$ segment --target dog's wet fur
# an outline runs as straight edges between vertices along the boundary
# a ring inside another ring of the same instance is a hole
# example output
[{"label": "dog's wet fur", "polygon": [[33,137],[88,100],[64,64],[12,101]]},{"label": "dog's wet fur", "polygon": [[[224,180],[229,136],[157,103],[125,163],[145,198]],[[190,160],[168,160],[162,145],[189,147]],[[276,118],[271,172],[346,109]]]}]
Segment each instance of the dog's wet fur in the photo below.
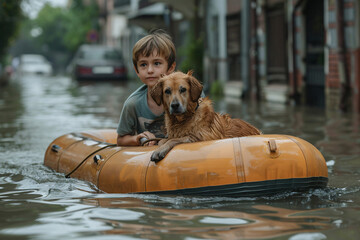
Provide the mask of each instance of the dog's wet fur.
[{"label": "dog's wet fur", "polygon": [[212,106],[212,101],[208,98],[200,98],[202,91],[202,86],[198,80],[192,75],[192,70],[186,74],[178,71],[169,75],[162,77],[152,89],[150,93],[152,97],[159,106],[163,104],[165,112],[165,126],[168,138],[160,141],[159,148],[154,151],[150,160],[157,162],[163,159],[170,150],[175,146],[182,143],[186,143],[247,136],[252,135],[258,135],[262,133],[254,126],[240,119],[233,119],[227,114],[220,114],[215,112]]}]

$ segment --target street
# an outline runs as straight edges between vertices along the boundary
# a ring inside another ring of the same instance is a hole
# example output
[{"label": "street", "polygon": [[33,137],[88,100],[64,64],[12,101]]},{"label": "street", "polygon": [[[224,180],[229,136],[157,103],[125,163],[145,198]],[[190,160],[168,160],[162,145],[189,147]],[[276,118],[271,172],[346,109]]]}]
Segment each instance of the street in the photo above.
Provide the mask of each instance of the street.
[{"label": "street", "polygon": [[[62,237],[69,239],[79,239],[91,236],[120,234],[135,238],[148,238],[173,239],[197,238],[238,239],[242,237],[283,239],[282,236],[306,237],[320,237],[328,239],[355,239],[360,233],[358,226],[360,219],[358,212],[360,200],[360,136],[358,115],[327,111],[319,108],[288,106],[283,104],[267,102],[255,103],[232,98],[214,99],[214,106],[216,111],[230,114],[235,117],[244,119],[262,130],[264,134],[285,134],[300,137],[315,145],[322,153],[327,161],[329,176],[329,187],[322,190],[314,190],[304,193],[285,193],[281,196],[258,198],[205,198],[195,197],[113,194],[103,194],[88,183],[74,179],[65,179],[63,175],[46,168],[43,164],[44,153],[51,141],[63,134],[91,129],[116,128],[123,103],[127,97],[140,83],[133,80],[126,82],[103,81],[77,82],[66,76],[45,77],[35,75],[12,78],[7,85],[0,87],[0,236],[4,239],[19,236],[22,240],[28,237],[36,239],[58,239]],[[273,229],[263,226],[278,226]]]}]

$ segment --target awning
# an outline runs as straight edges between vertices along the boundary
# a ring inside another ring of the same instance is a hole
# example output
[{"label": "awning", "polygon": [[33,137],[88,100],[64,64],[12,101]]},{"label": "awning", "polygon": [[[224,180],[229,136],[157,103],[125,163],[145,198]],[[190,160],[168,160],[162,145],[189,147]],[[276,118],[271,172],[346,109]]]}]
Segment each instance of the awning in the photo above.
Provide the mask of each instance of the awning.
[{"label": "awning", "polygon": [[[147,7],[140,9],[137,11],[129,14],[128,17],[129,23],[132,24],[139,26],[147,30],[149,30],[155,28],[166,28],[167,26],[166,27],[165,15],[168,10],[165,4],[161,3],[156,3]],[[173,20],[177,20],[182,17],[179,17],[179,13],[172,13],[174,14],[172,16]]]},{"label": "awning", "polygon": [[191,19],[194,17],[195,7],[195,1],[197,0],[183,0],[179,1],[169,0],[150,0],[150,2],[156,2],[163,3],[170,6],[175,10],[183,14],[185,18],[190,19]]}]

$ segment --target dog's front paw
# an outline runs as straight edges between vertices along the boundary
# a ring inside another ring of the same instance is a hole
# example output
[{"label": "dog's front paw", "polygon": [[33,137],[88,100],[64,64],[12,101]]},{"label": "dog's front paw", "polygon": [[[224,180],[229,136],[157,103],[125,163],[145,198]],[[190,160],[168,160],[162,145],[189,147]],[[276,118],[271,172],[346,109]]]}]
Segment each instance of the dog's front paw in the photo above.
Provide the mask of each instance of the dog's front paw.
[{"label": "dog's front paw", "polygon": [[164,149],[160,148],[156,150],[152,153],[151,157],[151,161],[155,162],[159,162],[160,161],[164,158],[165,158],[166,154],[168,153],[167,149]]},{"label": "dog's front paw", "polygon": [[151,156],[151,159],[150,160],[154,162],[158,162],[159,161],[163,159],[160,159],[159,152],[158,151],[154,151]]}]

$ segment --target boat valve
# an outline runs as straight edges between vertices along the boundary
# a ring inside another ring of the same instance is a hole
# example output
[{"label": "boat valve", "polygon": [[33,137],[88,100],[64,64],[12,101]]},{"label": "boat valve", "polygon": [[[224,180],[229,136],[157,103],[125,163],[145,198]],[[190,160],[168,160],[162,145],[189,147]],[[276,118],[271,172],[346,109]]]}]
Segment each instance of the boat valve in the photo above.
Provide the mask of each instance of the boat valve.
[{"label": "boat valve", "polygon": [[277,147],[275,139],[269,139],[268,143],[270,152],[273,153],[275,153],[277,151]]},{"label": "boat valve", "polygon": [[61,149],[61,147],[55,144],[54,143],[51,147],[51,150],[54,152],[58,153]]},{"label": "boat valve", "polygon": [[99,162],[99,161],[103,160],[101,155],[96,155],[93,157],[94,163],[98,164]]},{"label": "boat valve", "polygon": [[275,139],[269,139],[268,142],[268,146],[271,159],[272,158],[276,158],[280,156],[280,153],[279,148],[276,143]]}]

